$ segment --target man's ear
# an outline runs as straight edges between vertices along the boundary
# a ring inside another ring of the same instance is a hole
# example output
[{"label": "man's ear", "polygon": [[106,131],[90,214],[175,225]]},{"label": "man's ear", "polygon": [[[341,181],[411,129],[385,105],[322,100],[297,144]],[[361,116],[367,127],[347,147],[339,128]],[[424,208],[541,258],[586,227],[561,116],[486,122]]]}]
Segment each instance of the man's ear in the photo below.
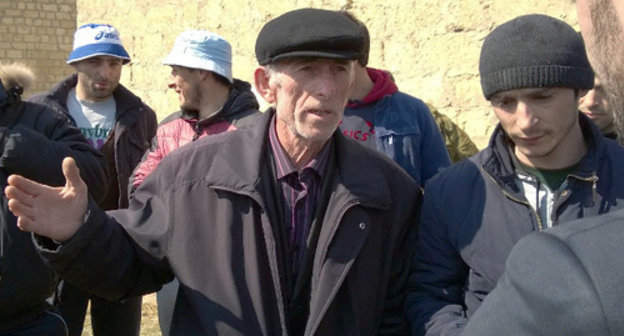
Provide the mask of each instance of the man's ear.
[{"label": "man's ear", "polygon": [[269,84],[270,80],[270,76],[269,71],[266,67],[260,66],[255,70],[254,75],[254,85],[256,90],[267,102],[271,104],[275,102],[275,96]]},{"label": "man's ear", "polygon": [[200,69],[198,69],[200,78],[203,81],[207,79],[212,76],[213,76],[212,72],[206,70]]}]

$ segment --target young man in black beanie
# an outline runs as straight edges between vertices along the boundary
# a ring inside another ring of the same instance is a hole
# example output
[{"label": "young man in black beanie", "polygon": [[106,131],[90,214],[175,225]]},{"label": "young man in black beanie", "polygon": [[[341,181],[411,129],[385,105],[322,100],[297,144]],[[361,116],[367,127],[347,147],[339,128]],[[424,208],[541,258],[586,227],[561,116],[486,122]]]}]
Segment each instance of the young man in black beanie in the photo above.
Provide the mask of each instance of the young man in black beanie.
[{"label": "young man in black beanie", "polygon": [[[418,185],[393,162],[381,154],[344,137],[337,129],[353,82],[353,62],[362,54],[363,40],[358,26],[336,11],[309,8],[292,11],[272,19],[261,29],[255,45],[259,68],[254,73],[256,90],[272,105],[255,126],[202,138],[168,154],[136,191],[128,209],[105,213],[87,199],[84,184],[78,178],[71,160],[64,161],[66,188],[52,189],[17,176],[9,177],[8,195],[12,211],[18,215],[20,228],[35,232],[40,253],[61,276],[106,297],[116,299],[156,290],[176,276],[180,283],[169,335],[405,335],[408,330],[402,307],[421,194]],[[39,217],[40,208],[49,208],[52,213]]]},{"label": "young man in black beanie", "polygon": [[[421,225],[409,281],[406,311],[415,335],[458,335],[503,273],[507,256],[517,241],[533,231],[541,231],[576,219],[594,216],[624,207],[624,180],[617,177],[619,168],[624,166],[624,151],[614,142],[603,137],[597,127],[577,109],[579,97],[584,91],[592,88],[594,76],[585,53],[582,40],[572,27],[560,20],[542,15],[529,15],[516,18],[498,27],[486,37],[481,51],[480,68],[482,90],[499,120],[488,147],[473,157],[441,173],[429,182],[422,210]],[[556,290],[558,284],[542,284]]]},{"label": "young man in black beanie", "polygon": [[[618,210],[605,215],[580,219],[544,232],[533,233],[520,240],[510,253],[504,273],[496,287],[470,321],[465,330],[465,335],[475,336],[502,335],[624,335],[624,315],[621,310],[624,299],[624,244],[624,210]],[[622,140],[624,115],[624,60],[621,56],[624,51],[624,1],[618,0],[577,0],[579,21],[593,68],[603,81],[604,89],[616,118],[616,129]]]}]

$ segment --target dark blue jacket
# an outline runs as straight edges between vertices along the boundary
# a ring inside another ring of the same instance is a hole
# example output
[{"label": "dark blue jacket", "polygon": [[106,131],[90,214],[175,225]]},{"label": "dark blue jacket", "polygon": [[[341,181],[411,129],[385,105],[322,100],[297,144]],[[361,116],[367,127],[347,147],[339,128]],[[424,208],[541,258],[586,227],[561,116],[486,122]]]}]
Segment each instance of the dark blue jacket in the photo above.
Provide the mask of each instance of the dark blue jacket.
[{"label": "dark blue jacket", "polygon": [[[455,335],[460,333],[467,320],[480,305],[484,298],[494,287],[504,270],[506,259],[511,249],[519,239],[540,227],[538,216],[516,183],[516,174],[509,148],[509,140],[499,125],[494,132],[488,147],[474,156],[451,167],[432,179],[427,185],[422,212],[418,241],[412,264],[405,309],[415,335],[445,335]],[[580,122],[589,150],[556,193],[552,213],[553,224],[557,225],[581,218],[605,213],[624,207],[624,181],[621,170],[624,165],[624,150],[616,143],[603,137],[598,129],[586,117],[581,115]]]},{"label": "dark blue jacket", "polygon": [[374,108],[374,117],[375,147],[398,164],[413,178],[421,185],[443,168],[450,166],[450,160],[441,134],[426,104],[419,99],[398,91],[366,106],[356,108]]}]

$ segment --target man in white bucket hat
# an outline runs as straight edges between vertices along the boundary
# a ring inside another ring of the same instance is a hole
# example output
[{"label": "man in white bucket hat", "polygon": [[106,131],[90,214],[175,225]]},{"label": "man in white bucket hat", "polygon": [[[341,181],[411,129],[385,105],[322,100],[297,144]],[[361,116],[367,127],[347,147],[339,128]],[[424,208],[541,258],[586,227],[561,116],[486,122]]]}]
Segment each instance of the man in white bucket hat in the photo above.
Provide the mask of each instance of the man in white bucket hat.
[{"label": "man in white bucket hat", "polygon": [[[163,120],[158,127],[157,134],[153,139],[151,148],[136,169],[130,187],[133,190],[138,187],[149,174],[156,168],[163,157],[173,150],[204,136],[237,129],[245,124],[252,123],[254,118],[249,118],[257,115],[259,106],[249,83],[232,78],[231,46],[224,38],[211,32],[200,30],[189,30],[181,33],[177,38],[171,51],[162,63],[171,66],[171,77],[167,86],[178,94],[180,109]],[[157,293],[158,314],[161,331],[164,336],[168,336],[179,283],[174,280]]]},{"label": "man in white bucket hat", "polygon": [[170,115],[160,123],[156,136],[152,141],[151,149],[146,154],[134,173],[131,188],[135,190],[157,166],[164,156],[181,146],[204,136],[237,129],[253,122],[253,116],[257,115],[259,106],[249,83],[232,78],[231,46],[225,39],[214,33],[202,30],[189,30],[181,33],[177,38],[171,51],[162,63],[171,67],[171,76],[167,86],[178,94],[180,110]]},{"label": "man in white bucket hat", "polygon": [[[73,49],[66,62],[75,69],[76,73],[58,83],[47,93],[35,96],[31,100],[48,106],[68,116],[92,145],[105,155],[111,179],[107,187],[103,189],[108,191],[93,196],[104,209],[126,208],[128,204],[128,180],[143,154],[149,147],[150,141],[155,135],[157,124],[155,112],[135,95],[119,83],[123,65],[130,62],[130,57],[123,45],[119,33],[114,26],[103,24],[84,24],[75,32]],[[57,297],[60,309],[68,324],[70,336],[81,335],[88,301],[91,299],[91,312],[94,336],[115,335],[138,335],[141,315],[141,297],[130,298],[120,302],[112,302],[93,296],[85,291],[65,282],[60,285]]]}]

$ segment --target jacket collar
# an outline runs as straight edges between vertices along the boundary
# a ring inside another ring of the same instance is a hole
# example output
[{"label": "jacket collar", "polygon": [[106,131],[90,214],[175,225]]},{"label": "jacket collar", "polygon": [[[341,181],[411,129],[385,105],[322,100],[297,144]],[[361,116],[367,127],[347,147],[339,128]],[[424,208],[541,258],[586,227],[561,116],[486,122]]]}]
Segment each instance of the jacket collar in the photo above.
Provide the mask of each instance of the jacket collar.
[{"label": "jacket collar", "polygon": [[[516,192],[518,188],[514,181],[516,176],[515,166],[511,151],[512,145],[511,141],[504,131],[499,123],[495,129],[488,145],[489,153],[482,166],[499,184],[509,190]],[[588,146],[588,150],[575,169],[574,174],[582,178],[586,178],[596,174],[600,164],[600,158],[605,146],[605,141],[599,129],[591,122],[589,118],[579,112],[579,121],[583,135]]]},{"label": "jacket collar", "polygon": [[[260,176],[268,170],[268,165],[266,153],[268,141],[268,129],[275,110],[271,108],[258,119],[257,127],[250,127],[233,132],[228,140],[222,143],[206,176],[208,184],[234,192],[246,194],[260,200],[265,181],[261,181]],[[384,172],[377,165],[364,163],[370,163],[370,150],[344,137],[341,132],[337,131],[334,134],[337,172],[328,172],[327,176],[334,176],[334,193],[339,191],[346,196],[352,198],[361,205],[378,208],[389,208],[391,204],[391,197]]]}]

